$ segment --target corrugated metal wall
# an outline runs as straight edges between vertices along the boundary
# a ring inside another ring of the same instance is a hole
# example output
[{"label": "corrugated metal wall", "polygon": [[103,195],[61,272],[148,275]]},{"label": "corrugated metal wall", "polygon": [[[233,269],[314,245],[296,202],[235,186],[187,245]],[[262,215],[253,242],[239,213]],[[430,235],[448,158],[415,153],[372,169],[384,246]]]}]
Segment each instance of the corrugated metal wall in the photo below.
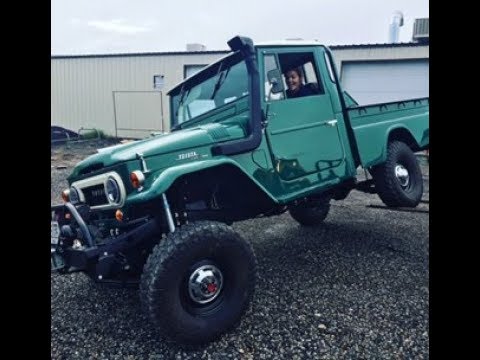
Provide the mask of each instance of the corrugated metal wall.
[{"label": "corrugated metal wall", "polygon": [[[123,137],[143,137],[154,131],[169,130],[169,102],[165,92],[184,79],[184,65],[196,65],[209,64],[227,53],[210,53],[161,54],[137,56],[79,57],[53,57],[51,61],[51,124],[65,127],[76,132],[81,127],[99,129],[110,135],[117,135]],[[429,58],[429,46],[381,47],[363,47],[357,48],[337,48],[333,50],[337,68],[341,75],[343,62]],[[161,94],[153,92],[153,75],[164,75],[164,87]]]},{"label": "corrugated metal wall", "polygon": [[[184,65],[209,64],[225,54],[186,54],[184,55],[135,56],[104,57],[52,58],[51,65],[51,124],[61,126],[76,131],[80,128],[94,128],[103,130],[106,134],[115,135],[115,119],[119,128],[129,128],[155,130],[162,131],[162,118],[164,123],[163,128],[168,131],[169,116],[167,91],[183,79],[184,73]],[[161,94],[153,93],[153,75],[165,75],[164,80],[165,84]],[[147,131],[131,131],[123,130],[118,132],[119,136],[130,137],[145,136]]]}]

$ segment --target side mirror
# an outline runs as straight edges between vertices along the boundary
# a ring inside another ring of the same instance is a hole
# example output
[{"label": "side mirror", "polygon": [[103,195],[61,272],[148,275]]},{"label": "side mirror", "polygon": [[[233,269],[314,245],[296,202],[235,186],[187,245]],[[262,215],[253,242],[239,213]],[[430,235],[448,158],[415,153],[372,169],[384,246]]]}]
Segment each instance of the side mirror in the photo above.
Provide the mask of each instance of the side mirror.
[{"label": "side mirror", "polygon": [[275,94],[284,91],[284,87],[281,73],[279,69],[273,69],[267,72],[267,76],[268,80],[272,87],[271,88],[271,93]]}]

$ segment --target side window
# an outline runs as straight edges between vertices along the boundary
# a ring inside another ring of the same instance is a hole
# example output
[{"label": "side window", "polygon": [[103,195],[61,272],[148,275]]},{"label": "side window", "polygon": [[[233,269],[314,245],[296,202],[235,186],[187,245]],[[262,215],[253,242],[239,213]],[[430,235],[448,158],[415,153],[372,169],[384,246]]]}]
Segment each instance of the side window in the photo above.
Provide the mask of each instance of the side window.
[{"label": "side window", "polygon": [[284,95],[285,96],[283,92],[277,93],[275,94],[271,93],[271,85],[268,80],[268,75],[267,77],[268,72],[275,69],[279,69],[275,55],[271,54],[273,55],[265,55],[264,60],[265,65],[264,66],[264,77],[265,81],[264,86],[265,101],[272,101],[284,99]]},{"label": "side window", "polygon": [[325,93],[314,58],[313,52],[300,52],[298,53],[281,53],[278,55],[281,71],[284,77],[286,88],[285,94],[287,99],[301,97],[319,95]]},{"label": "side window", "polygon": [[309,63],[304,64],[303,68],[305,76],[305,82],[306,84],[310,83],[314,83],[318,84],[318,81],[313,64],[311,62],[307,62]]}]

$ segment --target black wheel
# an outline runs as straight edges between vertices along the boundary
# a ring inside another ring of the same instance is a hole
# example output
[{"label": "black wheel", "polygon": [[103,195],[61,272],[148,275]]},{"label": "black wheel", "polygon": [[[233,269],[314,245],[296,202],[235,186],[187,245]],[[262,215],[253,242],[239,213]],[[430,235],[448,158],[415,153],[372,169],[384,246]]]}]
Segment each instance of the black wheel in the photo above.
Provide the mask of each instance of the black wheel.
[{"label": "black wheel", "polygon": [[144,309],[161,334],[181,344],[196,345],[208,342],[236,325],[248,307],[253,295],[256,277],[256,260],[252,247],[227,225],[209,221],[186,224],[170,234],[155,247],[145,265],[140,284],[140,298]]},{"label": "black wheel", "polygon": [[374,168],[372,172],[376,190],[383,203],[390,207],[416,207],[419,203],[423,194],[423,182],[421,170],[414,153],[404,142],[394,141],[389,144],[388,148],[387,159],[385,163]]},{"label": "black wheel", "polygon": [[323,197],[314,200],[310,200],[306,202],[301,203],[289,207],[289,212],[292,217],[299,223],[304,226],[313,226],[321,224],[324,221],[328,214],[330,209],[330,197]]}]

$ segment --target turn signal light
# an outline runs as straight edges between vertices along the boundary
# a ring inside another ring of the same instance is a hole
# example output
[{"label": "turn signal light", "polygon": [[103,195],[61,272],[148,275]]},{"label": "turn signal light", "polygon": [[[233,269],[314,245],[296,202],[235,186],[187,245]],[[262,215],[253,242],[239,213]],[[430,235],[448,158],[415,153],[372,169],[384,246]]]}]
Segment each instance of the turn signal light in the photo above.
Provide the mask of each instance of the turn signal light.
[{"label": "turn signal light", "polygon": [[143,173],[141,171],[135,170],[137,171],[133,171],[130,175],[130,180],[132,184],[133,187],[137,189],[143,186],[144,180],[145,182],[145,177]]},{"label": "turn signal light", "polygon": [[61,194],[62,198],[65,202],[68,202],[69,200],[70,190],[68,189],[64,190],[63,190]]},{"label": "turn signal light", "polygon": [[117,210],[115,213],[115,217],[117,220],[117,221],[121,222],[123,219],[123,212],[121,210]]}]

